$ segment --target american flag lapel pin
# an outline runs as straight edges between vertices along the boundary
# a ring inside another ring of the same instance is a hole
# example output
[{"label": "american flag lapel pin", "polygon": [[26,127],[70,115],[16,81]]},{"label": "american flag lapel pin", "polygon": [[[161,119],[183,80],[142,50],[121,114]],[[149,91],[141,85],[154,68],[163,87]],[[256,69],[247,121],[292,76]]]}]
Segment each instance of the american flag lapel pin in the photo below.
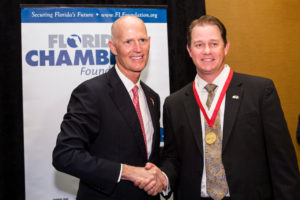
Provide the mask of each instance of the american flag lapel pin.
[{"label": "american flag lapel pin", "polygon": [[153,98],[150,97],[150,99],[152,103],[153,107],[155,103],[154,102]]}]

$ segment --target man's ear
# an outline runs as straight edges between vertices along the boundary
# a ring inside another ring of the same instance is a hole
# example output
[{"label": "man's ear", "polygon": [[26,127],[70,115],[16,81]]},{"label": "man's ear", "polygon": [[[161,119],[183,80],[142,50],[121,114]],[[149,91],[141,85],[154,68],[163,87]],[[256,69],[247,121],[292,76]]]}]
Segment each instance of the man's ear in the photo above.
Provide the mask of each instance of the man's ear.
[{"label": "man's ear", "polygon": [[188,44],[187,43],[186,48],[190,56],[191,57],[192,57],[191,52],[191,51]]},{"label": "man's ear", "polygon": [[225,46],[225,54],[226,56],[229,51],[230,43],[228,41],[227,44]]},{"label": "man's ear", "polygon": [[110,49],[112,53],[116,56],[117,54],[116,48],[112,40],[109,40],[108,44]]}]

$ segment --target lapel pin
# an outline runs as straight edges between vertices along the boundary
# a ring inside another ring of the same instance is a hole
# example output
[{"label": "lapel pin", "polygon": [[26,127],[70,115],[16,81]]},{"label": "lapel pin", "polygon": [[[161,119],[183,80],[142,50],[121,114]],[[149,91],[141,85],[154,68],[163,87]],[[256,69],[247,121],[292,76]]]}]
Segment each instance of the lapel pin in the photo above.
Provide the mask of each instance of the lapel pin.
[{"label": "lapel pin", "polygon": [[234,95],[233,94],[232,99],[239,99],[239,96],[238,95]]},{"label": "lapel pin", "polygon": [[154,102],[153,98],[150,98],[151,101],[153,106],[154,106]]}]

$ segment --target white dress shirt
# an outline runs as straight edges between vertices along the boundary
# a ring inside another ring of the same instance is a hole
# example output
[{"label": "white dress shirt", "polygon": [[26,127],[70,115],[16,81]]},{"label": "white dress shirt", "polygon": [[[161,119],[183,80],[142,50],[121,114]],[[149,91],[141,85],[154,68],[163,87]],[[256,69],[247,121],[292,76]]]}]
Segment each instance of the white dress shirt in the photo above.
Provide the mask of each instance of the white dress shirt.
[{"label": "white dress shirt", "polygon": [[[199,96],[201,102],[208,116],[210,119],[216,106],[218,100],[220,96],[222,90],[230,71],[230,67],[226,64],[225,66],[221,73],[215,79],[212,83],[216,85],[215,94],[213,101],[209,110],[208,109],[206,105],[206,102],[208,97],[208,93],[206,89],[204,88],[208,83],[202,79],[197,75],[196,74],[195,81],[196,90]],[[205,158],[205,154],[203,154],[203,161],[204,159],[203,168],[203,172],[201,184],[201,197],[210,197],[207,193],[206,186],[206,177]],[[225,95],[222,101],[219,112],[220,114],[221,134],[223,134],[223,127],[224,115],[225,101],[226,95]],[[205,152],[205,118],[201,110],[200,111],[200,115],[202,129],[203,145],[203,152]],[[229,197],[229,192],[225,195]]]}]

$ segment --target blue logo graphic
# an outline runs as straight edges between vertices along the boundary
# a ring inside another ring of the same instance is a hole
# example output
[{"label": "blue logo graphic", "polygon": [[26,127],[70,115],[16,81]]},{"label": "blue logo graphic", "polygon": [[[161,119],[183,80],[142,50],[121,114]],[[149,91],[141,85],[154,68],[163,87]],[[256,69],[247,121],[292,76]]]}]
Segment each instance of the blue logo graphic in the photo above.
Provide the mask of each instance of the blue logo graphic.
[{"label": "blue logo graphic", "polygon": [[71,34],[66,37],[62,34],[49,34],[48,37],[48,48],[44,49],[33,49],[27,52],[25,56],[26,63],[30,66],[34,67],[41,66],[39,67],[50,66],[81,66],[80,75],[99,75],[107,72],[116,62],[114,55],[110,52],[107,40],[110,40],[111,36],[107,34],[81,34],[83,35]]},{"label": "blue logo graphic", "polygon": [[75,48],[79,47],[79,46],[81,43],[81,39],[78,35],[74,34],[72,34],[72,35],[68,37],[67,42],[67,43],[70,47]]}]

